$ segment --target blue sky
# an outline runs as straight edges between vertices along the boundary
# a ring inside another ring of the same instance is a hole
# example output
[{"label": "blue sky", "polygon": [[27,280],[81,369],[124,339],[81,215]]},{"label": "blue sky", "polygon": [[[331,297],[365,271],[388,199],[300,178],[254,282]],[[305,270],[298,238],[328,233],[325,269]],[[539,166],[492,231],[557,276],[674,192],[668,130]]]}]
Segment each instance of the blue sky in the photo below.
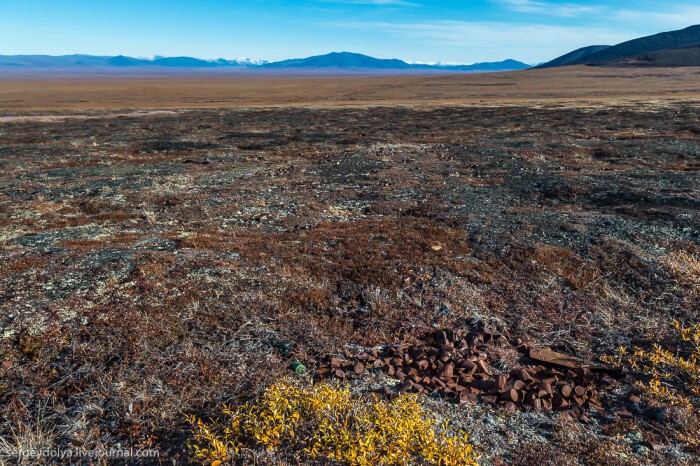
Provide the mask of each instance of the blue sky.
[{"label": "blue sky", "polygon": [[541,62],[585,45],[617,43],[640,36],[700,23],[700,4],[696,1],[622,1],[484,0],[464,1],[420,0],[282,0],[239,1],[235,0],[2,0],[0,7],[0,54],[66,54],[127,55],[140,57],[185,55],[206,58],[227,58],[248,57],[275,60],[320,54],[332,51],[352,51],[380,57],[422,62],[439,61],[466,63],[514,58],[530,63]]}]

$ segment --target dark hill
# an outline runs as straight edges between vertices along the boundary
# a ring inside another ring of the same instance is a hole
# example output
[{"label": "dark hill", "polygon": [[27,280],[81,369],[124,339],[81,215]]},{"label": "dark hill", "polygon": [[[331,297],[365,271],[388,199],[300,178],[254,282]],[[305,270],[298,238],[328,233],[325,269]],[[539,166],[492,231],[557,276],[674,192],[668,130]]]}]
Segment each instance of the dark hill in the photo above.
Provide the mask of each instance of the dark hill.
[{"label": "dark hill", "polygon": [[669,49],[675,49],[685,47],[700,46],[700,25],[696,25],[681,30],[665,32],[632,40],[616,45],[567,63],[565,65],[592,64],[605,64],[619,61],[642,55],[658,52]]},{"label": "dark hill", "polygon": [[577,49],[548,62],[537,66],[536,68],[546,68],[562,66],[570,63],[570,62],[582,59],[590,55],[602,51],[612,46],[606,45],[594,45]]},{"label": "dark hill", "polygon": [[692,66],[700,66],[700,46],[693,46],[666,50],[644,54],[610,63],[610,65],[625,66],[650,66],[669,67]]}]

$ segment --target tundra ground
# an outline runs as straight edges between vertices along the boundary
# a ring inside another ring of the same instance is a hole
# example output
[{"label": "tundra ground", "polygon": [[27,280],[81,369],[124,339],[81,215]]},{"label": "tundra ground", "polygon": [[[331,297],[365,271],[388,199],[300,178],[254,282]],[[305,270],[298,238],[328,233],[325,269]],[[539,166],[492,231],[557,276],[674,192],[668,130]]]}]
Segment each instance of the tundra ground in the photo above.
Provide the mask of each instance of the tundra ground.
[{"label": "tundra ground", "polygon": [[[348,345],[366,346],[415,341],[428,329],[488,326],[533,345],[547,346],[589,360],[622,361],[619,347],[651,350],[656,343],[676,354],[685,347],[673,321],[687,328],[700,322],[700,109],[696,103],[669,102],[636,105],[528,105],[415,108],[382,106],[361,108],[193,109],[161,113],[83,114],[90,118],[8,119],[0,122],[0,357],[3,361],[0,436],[11,446],[156,448],[163,464],[189,461],[187,415],[216,416],[222,405],[252,400],[274,381],[290,375],[288,361],[276,350],[279,340],[294,340],[302,358],[337,353]],[[478,404],[460,406],[425,397],[426,407],[472,431],[472,441],[484,464],[541,464],[542,454],[556,464],[697,464],[700,456],[697,380],[665,380],[674,394],[690,401],[690,408],[643,390],[650,377],[626,366],[617,388],[604,394],[605,415],[592,415],[591,424],[564,422],[554,413],[510,412]],[[268,459],[271,464],[292,464],[282,455]],[[624,420],[614,413],[624,407],[634,415]],[[500,354],[504,367],[518,355]]]}]

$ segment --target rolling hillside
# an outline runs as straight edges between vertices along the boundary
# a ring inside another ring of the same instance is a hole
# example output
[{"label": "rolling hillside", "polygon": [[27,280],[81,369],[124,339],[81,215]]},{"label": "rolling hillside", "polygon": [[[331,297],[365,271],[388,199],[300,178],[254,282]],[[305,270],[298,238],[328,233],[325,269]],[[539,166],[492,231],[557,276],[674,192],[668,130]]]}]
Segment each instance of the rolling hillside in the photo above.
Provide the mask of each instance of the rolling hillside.
[{"label": "rolling hillside", "polygon": [[[614,46],[606,47],[592,53],[586,53],[598,46],[587,47],[577,50],[539,66],[541,68],[578,65],[606,65],[640,63],[653,64],[668,63],[664,66],[687,66],[698,61],[684,62],[683,57],[692,59],[692,51],[679,52],[678,49],[700,46],[700,25],[696,25],[680,30],[660,33],[624,42]],[[649,59],[638,58],[645,56]]]}]

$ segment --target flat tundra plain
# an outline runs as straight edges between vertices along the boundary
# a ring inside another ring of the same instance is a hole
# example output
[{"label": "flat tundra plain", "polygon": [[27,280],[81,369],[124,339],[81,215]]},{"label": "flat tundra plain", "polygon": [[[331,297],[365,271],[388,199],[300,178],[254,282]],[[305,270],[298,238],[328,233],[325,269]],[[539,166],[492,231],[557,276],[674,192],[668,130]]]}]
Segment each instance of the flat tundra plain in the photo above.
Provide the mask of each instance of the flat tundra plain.
[{"label": "flat tundra plain", "polygon": [[[293,376],[289,357],[277,350],[280,341],[294,341],[294,356],[313,370],[316,362],[351,349],[420,342],[434,328],[497,332],[513,345],[488,350],[489,373],[501,373],[533,366],[522,348],[548,347],[590,363],[609,366],[614,377],[599,392],[601,409],[590,409],[583,422],[522,403],[513,411],[484,402],[455,404],[440,397],[422,396],[426,409],[467,430],[483,464],[573,464],[697,464],[700,459],[700,326],[700,69],[572,68],[495,74],[404,77],[226,77],[220,76],[0,77],[0,399],[2,448],[32,445],[91,449],[124,447],[158,449],[161,461],[189,462],[187,415],[215,418],[222,405],[255,400],[270,384]],[[370,371],[346,383],[359,393],[397,385],[382,371]],[[269,464],[319,464],[291,448],[266,457]]]},{"label": "flat tundra plain", "polygon": [[329,107],[375,105],[458,105],[462,104],[507,105],[518,103],[581,102],[629,102],[659,99],[696,100],[700,90],[700,68],[618,68],[577,66],[544,70],[529,70],[507,73],[425,76],[381,77],[362,76],[348,77],[316,76],[312,73],[297,76],[273,75],[262,76],[206,74],[145,75],[135,74],[82,76],[60,71],[51,76],[33,74],[23,76],[17,72],[0,74],[0,107],[3,113],[49,110],[81,110],[216,108],[314,106]]}]

